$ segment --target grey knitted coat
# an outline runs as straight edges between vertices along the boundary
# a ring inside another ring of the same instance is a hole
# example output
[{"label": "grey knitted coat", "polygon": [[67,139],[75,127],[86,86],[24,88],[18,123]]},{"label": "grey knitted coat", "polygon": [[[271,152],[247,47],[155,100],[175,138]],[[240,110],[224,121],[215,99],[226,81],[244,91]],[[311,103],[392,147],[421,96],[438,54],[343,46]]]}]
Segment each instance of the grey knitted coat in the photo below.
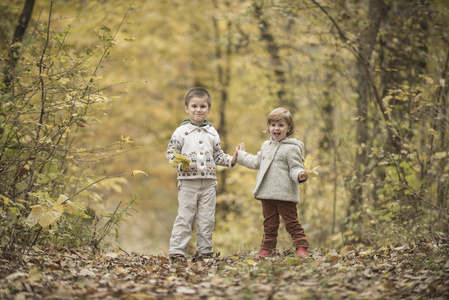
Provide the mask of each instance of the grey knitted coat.
[{"label": "grey knitted coat", "polygon": [[248,168],[258,170],[255,189],[254,190],[254,198],[260,200],[280,200],[300,203],[300,197],[299,184],[303,184],[305,181],[299,183],[298,175],[305,170],[303,165],[304,159],[302,154],[304,145],[301,141],[293,138],[287,138],[277,143],[272,139],[265,141],[262,145],[261,149],[256,155],[252,155],[244,151],[239,151],[238,156],[238,163]]}]

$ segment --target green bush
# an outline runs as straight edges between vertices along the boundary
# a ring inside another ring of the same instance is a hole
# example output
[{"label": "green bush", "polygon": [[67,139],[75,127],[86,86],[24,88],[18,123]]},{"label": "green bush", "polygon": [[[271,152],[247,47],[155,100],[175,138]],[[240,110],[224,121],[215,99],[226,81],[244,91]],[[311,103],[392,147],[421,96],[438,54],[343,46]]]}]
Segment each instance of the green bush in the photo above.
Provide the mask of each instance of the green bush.
[{"label": "green bush", "polygon": [[[101,86],[101,70],[115,44],[115,33],[103,25],[97,32],[98,44],[91,48],[81,49],[67,41],[72,32],[70,27],[57,31],[52,28],[50,7],[48,23],[38,22],[34,27],[34,32],[21,41],[2,41],[7,50],[1,52],[0,67],[2,74],[0,101],[0,242],[3,251],[24,250],[35,244],[51,244],[59,246],[78,246],[91,245],[98,247],[101,242],[132,207],[133,198],[123,211],[118,207],[114,214],[107,216],[102,211],[94,211],[90,206],[101,198],[101,190],[92,191],[88,188],[106,179],[119,178],[123,175],[94,179],[84,171],[89,162],[107,158],[111,150],[115,151],[131,141],[124,137],[115,144],[88,150],[75,146],[85,128],[93,123],[98,123],[109,100],[104,92],[108,87]],[[111,180],[111,184],[126,184],[126,179],[119,181]],[[98,220],[109,219],[102,224]]]}]

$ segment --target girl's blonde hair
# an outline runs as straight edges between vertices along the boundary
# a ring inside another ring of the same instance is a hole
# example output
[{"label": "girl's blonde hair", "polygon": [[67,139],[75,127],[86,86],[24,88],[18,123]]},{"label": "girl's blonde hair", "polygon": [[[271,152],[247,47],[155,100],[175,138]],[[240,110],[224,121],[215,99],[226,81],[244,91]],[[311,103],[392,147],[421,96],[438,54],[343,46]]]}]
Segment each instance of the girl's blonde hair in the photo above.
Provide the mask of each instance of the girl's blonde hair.
[{"label": "girl's blonde hair", "polygon": [[285,121],[289,127],[289,131],[287,132],[287,136],[291,136],[295,131],[295,126],[293,122],[293,118],[291,114],[288,109],[282,108],[276,108],[269,113],[267,121],[267,130],[265,131],[269,132],[269,127],[270,123],[274,122]]}]

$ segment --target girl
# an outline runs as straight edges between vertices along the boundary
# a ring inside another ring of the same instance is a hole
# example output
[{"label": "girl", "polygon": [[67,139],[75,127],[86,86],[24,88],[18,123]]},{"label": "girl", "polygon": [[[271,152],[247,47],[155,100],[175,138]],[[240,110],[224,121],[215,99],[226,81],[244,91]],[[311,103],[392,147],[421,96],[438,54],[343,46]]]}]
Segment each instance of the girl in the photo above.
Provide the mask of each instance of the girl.
[{"label": "girl", "polygon": [[308,254],[307,250],[309,246],[304,230],[298,220],[297,205],[300,201],[299,184],[303,184],[308,178],[303,165],[304,159],[302,155],[304,144],[300,141],[290,137],[294,132],[295,127],[290,112],[284,108],[276,108],[268,115],[267,128],[271,138],[263,143],[260,151],[255,155],[248,154],[243,143],[239,144],[236,149],[238,153],[237,158],[238,163],[248,168],[258,170],[254,194],[254,198],[261,201],[264,220],[264,233],[259,254],[254,258],[258,260],[262,257],[275,255],[278,231],[281,216],[284,221],[287,232],[291,235],[297,256],[306,258]]}]

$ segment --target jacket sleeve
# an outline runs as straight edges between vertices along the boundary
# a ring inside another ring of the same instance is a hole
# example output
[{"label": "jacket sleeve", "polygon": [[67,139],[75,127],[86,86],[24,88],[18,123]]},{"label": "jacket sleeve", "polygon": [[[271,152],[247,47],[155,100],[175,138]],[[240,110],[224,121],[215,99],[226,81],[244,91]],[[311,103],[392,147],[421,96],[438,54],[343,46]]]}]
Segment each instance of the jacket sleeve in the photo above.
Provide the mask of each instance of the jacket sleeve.
[{"label": "jacket sleeve", "polygon": [[301,172],[305,171],[304,165],[303,164],[305,160],[302,155],[304,145],[301,141],[301,145],[298,147],[294,146],[294,151],[290,151],[289,155],[286,157],[288,157],[289,173],[290,176],[293,181],[299,183],[297,184],[302,184],[306,182],[307,180],[303,181],[299,181],[298,177]]},{"label": "jacket sleeve", "polygon": [[232,156],[229,155],[224,152],[221,148],[221,143],[219,139],[216,141],[213,150],[213,156],[215,164],[218,165],[228,167],[234,167],[232,164]]},{"label": "jacket sleeve", "polygon": [[237,159],[238,163],[250,169],[258,170],[260,167],[262,154],[260,150],[257,154],[258,155],[252,155],[244,151],[239,151]]},{"label": "jacket sleeve", "polygon": [[[181,155],[181,150],[182,146],[179,138],[178,137],[178,130],[176,130],[171,137],[167,147],[166,157],[169,163],[173,161],[175,157],[175,154],[174,156],[173,152],[180,153]],[[182,171],[181,168],[181,164],[174,166],[178,171]]]}]

